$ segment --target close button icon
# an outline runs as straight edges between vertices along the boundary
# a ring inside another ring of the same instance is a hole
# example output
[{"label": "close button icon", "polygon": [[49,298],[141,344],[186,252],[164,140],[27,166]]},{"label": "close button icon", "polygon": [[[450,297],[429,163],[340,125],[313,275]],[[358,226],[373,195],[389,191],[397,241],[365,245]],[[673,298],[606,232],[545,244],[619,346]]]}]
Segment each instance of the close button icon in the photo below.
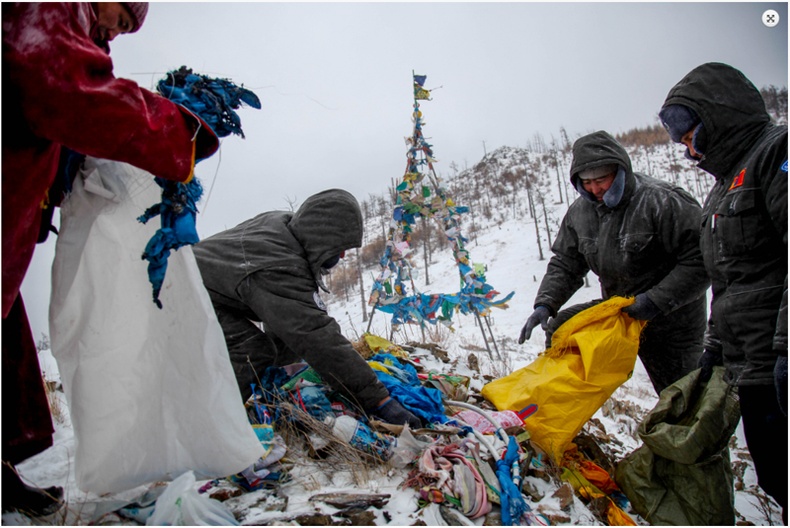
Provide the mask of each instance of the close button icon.
[{"label": "close button icon", "polygon": [[776,26],[779,22],[779,14],[774,10],[766,10],[762,15],[762,21],[765,26],[771,28]]}]

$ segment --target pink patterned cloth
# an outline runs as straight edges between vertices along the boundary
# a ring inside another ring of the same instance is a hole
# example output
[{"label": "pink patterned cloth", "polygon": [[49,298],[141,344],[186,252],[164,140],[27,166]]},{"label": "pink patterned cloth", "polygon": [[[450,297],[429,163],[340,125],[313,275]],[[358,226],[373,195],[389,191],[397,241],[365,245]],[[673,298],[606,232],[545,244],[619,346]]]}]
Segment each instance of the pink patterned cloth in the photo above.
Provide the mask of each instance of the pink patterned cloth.
[{"label": "pink patterned cloth", "polygon": [[[464,422],[476,430],[484,434],[490,434],[495,432],[495,428],[491,422],[475,411],[469,410],[464,410],[452,417]],[[514,426],[520,426],[524,423],[515,412],[510,410],[496,411],[487,413],[500,424],[503,429]]]}]

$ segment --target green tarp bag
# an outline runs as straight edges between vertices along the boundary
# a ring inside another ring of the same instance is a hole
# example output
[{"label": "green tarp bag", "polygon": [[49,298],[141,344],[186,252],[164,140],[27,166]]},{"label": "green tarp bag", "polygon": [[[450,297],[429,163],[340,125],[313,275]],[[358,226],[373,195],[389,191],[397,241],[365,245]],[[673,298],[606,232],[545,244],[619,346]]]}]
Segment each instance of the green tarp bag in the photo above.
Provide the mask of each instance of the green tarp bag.
[{"label": "green tarp bag", "polygon": [[740,419],[740,412],[736,389],[727,385],[723,379],[724,367],[715,367],[708,383],[700,381],[700,369],[695,370],[662,391],[657,404],[641,423],[638,432],[644,444],[629,455],[616,467],[615,480],[630,501],[635,511],[653,525],[733,525],[735,520],[733,478],[728,445]]}]

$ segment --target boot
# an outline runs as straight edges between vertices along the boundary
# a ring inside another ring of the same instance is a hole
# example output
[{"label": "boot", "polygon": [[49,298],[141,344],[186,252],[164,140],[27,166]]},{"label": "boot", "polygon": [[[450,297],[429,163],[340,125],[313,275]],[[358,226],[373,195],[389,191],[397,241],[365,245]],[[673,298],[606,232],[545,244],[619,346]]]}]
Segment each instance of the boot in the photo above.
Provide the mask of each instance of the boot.
[{"label": "boot", "polygon": [[64,503],[63,498],[63,488],[54,486],[43,489],[29,486],[22,481],[15,468],[3,460],[2,467],[2,512],[16,511],[34,517],[44,516],[52,514],[59,510]]}]

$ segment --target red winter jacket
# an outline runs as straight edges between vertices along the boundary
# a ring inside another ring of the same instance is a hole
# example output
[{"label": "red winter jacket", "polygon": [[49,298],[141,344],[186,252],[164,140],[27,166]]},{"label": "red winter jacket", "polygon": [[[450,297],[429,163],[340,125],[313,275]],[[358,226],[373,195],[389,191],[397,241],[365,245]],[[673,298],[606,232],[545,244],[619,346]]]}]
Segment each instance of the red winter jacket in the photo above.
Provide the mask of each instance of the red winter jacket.
[{"label": "red winter jacket", "polygon": [[126,162],[166,179],[184,181],[191,179],[195,159],[205,159],[218,149],[218,140],[205,123],[185,109],[127,80],[114,78],[112,60],[90,37],[97,16],[89,3],[3,3],[2,8],[2,273],[2,314],[7,317],[33,255],[41,218],[41,206],[55,177],[61,145],[90,156]]}]

